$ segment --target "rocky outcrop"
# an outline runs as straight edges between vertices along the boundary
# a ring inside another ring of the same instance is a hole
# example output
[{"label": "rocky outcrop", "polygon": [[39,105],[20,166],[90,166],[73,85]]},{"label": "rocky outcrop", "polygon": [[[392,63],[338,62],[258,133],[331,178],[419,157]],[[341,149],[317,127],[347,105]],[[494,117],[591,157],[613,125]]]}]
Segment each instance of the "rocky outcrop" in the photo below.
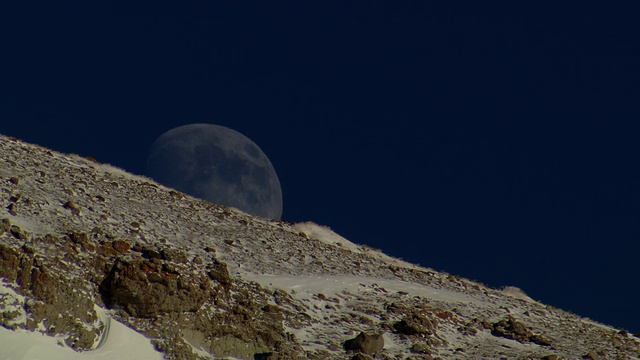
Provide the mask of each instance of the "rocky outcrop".
[{"label": "rocky outcrop", "polygon": [[119,259],[115,262],[106,278],[99,287],[104,302],[110,307],[118,307],[123,309],[132,316],[141,317],[154,317],[161,314],[180,312],[194,312],[201,307],[209,295],[208,291],[210,286],[208,279],[195,277],[186,272],[186,276],[181,274],[177,268],[169,266],[159,261],[151,261],[144,259],[129,261]]},{"label": "rocky outcrop", "polygon": [[15,290],[17,294],[25,295],[27,299],[24,303],[16,304],[21,311],[5,312],[0,309],[0,326],[11,328],[23,328],[33,331],[40,326],[48,334],[53,336],[64,335],[66,344],[74,349],[83,350],[91,348],[102,331],[102,325],[98,320],[90,290],[82,280],[63,278],[46,259],[36,253],[33,246],[25,245],[18,249],[10,247],[0,243],[0,280],[16,284]]},{"label": "rocky outcrop", "polygon": [[534,334],[522,323],[518,321],[512,316],[508,316],[508,317],[493,324],[491,330],[492,335],[514,340],[524,343],[529,343],[529,342],[544,346],[550,346],[551,344],[549,340],[538,334]]}]

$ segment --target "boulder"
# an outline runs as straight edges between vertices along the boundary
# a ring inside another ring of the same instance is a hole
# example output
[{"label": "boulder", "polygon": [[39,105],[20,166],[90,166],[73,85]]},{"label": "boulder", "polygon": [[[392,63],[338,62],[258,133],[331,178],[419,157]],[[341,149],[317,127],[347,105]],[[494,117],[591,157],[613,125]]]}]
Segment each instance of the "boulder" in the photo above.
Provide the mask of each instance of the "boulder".
[{"label": "boulder", "polygon": [[382,334],[374,334],[370,335],[366,333],[362,332],[359,335],[352,339],[346,340],[344,344],[345,350],[350,351],[359,352],[370,355],[374,355],[382,350],[384,346],[384,340]]},{"label": "boulder", "polygon": [[529,342],[544,346],[551,346],[551,342],[541,335],[534,334],[523,324],[517,321],[513,316],[509,315],[507,319],[503,319],[491,325],[491,334],[495,336],[502,337],[524,343],[529,343]]},{"label": "boulder", "polygon": [[207,266],[208,272],[208,276],[219,283],[224,286],[228,286],[231,284],[231,280],[226,263],[221,262],[214,258],[213,263]]},{"label": "boulder", "polygon": [[406,316],[401,320],[394,324],[394,329],[399,333],[410,336],[415,335],[433,335],[435,332],[435,327],[432,321],[425,316],[417,314],[411,314]]}]

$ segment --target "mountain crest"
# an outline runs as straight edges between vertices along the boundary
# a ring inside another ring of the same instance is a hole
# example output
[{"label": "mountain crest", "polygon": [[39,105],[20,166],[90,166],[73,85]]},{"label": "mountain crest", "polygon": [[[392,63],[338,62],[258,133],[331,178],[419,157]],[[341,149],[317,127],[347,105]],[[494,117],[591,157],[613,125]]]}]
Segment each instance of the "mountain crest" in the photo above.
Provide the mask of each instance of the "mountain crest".
[{"label": "mountain crest", "polygon": [[0,135],[0,185],[4,214],[0,214],[0,358],[39,349],[20,349],[2,341],[20,344],[20,337],[42,334],[37,342],[56,339],[45,349],[50,356],[64,350],[67,358],[85,359],[108,349],[119,358],[214,359],[434,359],[505,358],[536,359],[596,357],[611,359],[639,357],[640,341],[631,335],[534,301],[516,289],[495,290],[467,280],[395,259],[368,247],[351,243],[327,228],[311,223],[296,224],[259,218],[185,195],[149,180],[77,155],[66,155]]}]

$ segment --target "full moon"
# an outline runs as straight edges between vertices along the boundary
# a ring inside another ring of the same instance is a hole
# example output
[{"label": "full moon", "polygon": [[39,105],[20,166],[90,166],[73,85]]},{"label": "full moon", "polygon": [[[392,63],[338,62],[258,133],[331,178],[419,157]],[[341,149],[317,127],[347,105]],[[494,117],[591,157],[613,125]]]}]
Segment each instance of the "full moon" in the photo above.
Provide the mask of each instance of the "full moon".
[{"label": "full moon", "polygon": [[147,162],[148,173],[153,179],[166,186],[171,187],[190,195],[218,204],[237,208],[250,214],[273,219],[279,219],[282,213],[282,192],[278,177],[269,159],[253,141],[236,131],[226,127],[209,124],[192,124],[174,128],[161,135],[153,144]]}]

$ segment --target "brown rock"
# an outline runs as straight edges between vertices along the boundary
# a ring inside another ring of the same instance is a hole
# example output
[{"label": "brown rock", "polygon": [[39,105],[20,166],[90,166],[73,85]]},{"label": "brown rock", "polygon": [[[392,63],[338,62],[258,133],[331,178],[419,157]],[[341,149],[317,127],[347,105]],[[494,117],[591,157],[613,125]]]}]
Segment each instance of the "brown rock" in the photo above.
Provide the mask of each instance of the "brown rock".
[{"label": "brown rock", "polygon": [[406,316],[400,321],[394,324],[394,329],[398,332],[405,335],[431,335],[435,333],[435,327],[432,321],[426,317],[418,314],[412,314],[407,316]]},{"label": "brown rock", "polygon": [[423,343],[416,343],[411,346],[410,351],[413,353],[425,354],[429,354],[431,353],[427,345]]},{"label": "brown rock", "polygon": [[188,262],[188,257],[182,252],[177,250],[171,249],[163,249],[160,253],[163,260],[166,260],[181,264],[184,264]]},{"label": "brown rock", "polygon": [[69,237],[72,242],[80,244],[88,242],[88,235],[85,233],[75,232],[71,232],[73,233],[69,234]]},{"label": "brown rock", "polygon": [[531,332],[521,323],[516,320],[513,316],[509,315],[507,319],[501,320],[493,324],[491,332],[492,335],[509,339],[516,340],[522,343],[525,343],[530,341]]},{"label": "brown rock", "polygon": [[9,219],[7,218],[5,218],[0,221],[0,231],[6,232],[7,231],[11,228],[11,223]]},{"label": "brown rock", "polygon": [[546,338],[540,335],[534,334],[529,337],[529,341],[536,344],[543,346],[550,346],[552,345],[549,339]]},{"label": "brown rock", "polygon": [[25,240],[27,240],[27,236],[24,233],[21,228],[15,225],[12,225],[9,231],[16,239]]},{"label": "brown rock", "polygon": [[71,210],[72,213],[76,215],[80,215],[80,211],[76,204],[70,200],[65,203],[64,203],[63,207],[66,209]]},{"label": "brown rock", "polygon": [[189,312],[193,312],[199,309],[206,299],[208,292],[201,289],[202,279],[192,279],[186,276],[173,276],[164,272],[155,272],[141,260],[126,262],[119,260],[114,264],[107,277],[100,285],[99,289],[105,303],[110,307],[118,306],[123,308],[129,315],[148,318],[163,314]]},{"label": "brown rock", "polygon": [[13,216],[17,216],[17,207],[15,203],[10,203],[6,208],[9,214]]},{"label": "brown rock", "polygon": [[100,255],[102,255],[108,257],[114,256],[116,254],[116,250],[111,246],[104,245],[100,245],[96,248],[96,252]]},{"label": "brown rock", "polygon": [[125,241],[121,240],[117,240],[112,243],[112,246],[117,252],[122,254],[127,252],[130,248],[130,244]]},{"label": "brown rock", "polygon": [[142,250],[143,257],[150,259],[162,259],[162,255],[157,251],[153,249],[145,248]]},{"label": "brown rock", "polygon": [[227,267],[226,263],[221,262],[213,258],[213,264],[206,266],[209,270],[207,274],[211,279],[215,280],[224,286],[229,286],[231,283],[231,279]]},{"label": "brown rock", "polygon": [[382,334],[374,334],[370,335],[366,333],[362,332],[359,335],[352,339],[346,340],[344,344],[344,348],[348,351],[361,352],[369,355],[373,355],[379,352],[383,349],[384,345],[384,340]]},{"label": "brown rock", "polygon": [[18,252],[14,250],[7,246],[0,244],[0,264],[3,264],[0,267],[0,278],[4,278],[11,282],[15,281],[17,276],[18,270],[20,266],[20,256]]}]

